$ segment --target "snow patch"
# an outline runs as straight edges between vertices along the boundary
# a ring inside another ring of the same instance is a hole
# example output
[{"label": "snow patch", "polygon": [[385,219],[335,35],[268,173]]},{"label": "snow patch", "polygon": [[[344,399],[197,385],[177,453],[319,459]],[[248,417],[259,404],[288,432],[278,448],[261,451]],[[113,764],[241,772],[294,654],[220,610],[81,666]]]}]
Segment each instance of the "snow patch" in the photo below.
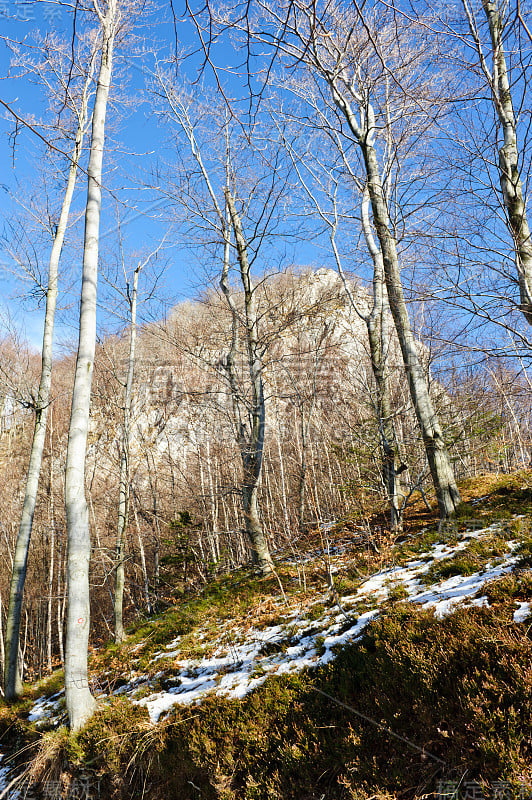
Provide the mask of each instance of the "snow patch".
[{"label": "snow patch", "polygon": [[513,617],[513,622],[520,623],[529,617],[532,612],[530,602],[520,602],[518,609],[514,612]]},{"label": "snow patch", "polygon": [[5,758],[4,754],[0,754],[0,798],[9,798],[9,800],[21,800],[21,792],[12,787],[10,789],[10,784],[13,779],[13,771],[10,767],[1,765],[1,763]]},{"label": "snow patch", "polygon": [[[518,543],[508,541],[508,551],[498,564],[487,564],[482,571],[469,576],[457,575],[427,586],[423,581],[432,564],[451,557],[467,547],[470,540],[484,537],[497,531],[498,524],[487,528],[467,531],[455,545],[439,543],[403,566],[385,569],[365,580],[354,594],[341,598],[342,613],[330,607],[316,619],[309,619],[308,614],[317,604],[330,601],[327,593],[318,597],[304,609],[285,611],[285,622],[262,629],[234,625],[230,621],[219,626],[218,637],[211,644],[211,654],[197,660],[179,658],[182,637],[178,636],[153,657],[154,663],[172,659],[172,675],[165,673],[163,663],[160,671],[154,676],[131,673],[127,684],[115,690],[112,694],[126,694],[135,703],[146,707],[151,721],[155,723],[175,705],[193,705],[201,702],[206,695],[213,694],[240,699],[264,682],[269,675],[290,673],[327,664],[335,658],[337,648],[358,640],[370,622],[379,615],[381,604],[394,589],[403,589],[406,602],[416,603],[425,609],[433,609],[435,616],[441,618],[455,611],[459,605],[488,606],[487,596],[477,596],[485,583],[512,570],[517,560],[513,553]],[[29,720],[45,720],[57,711],[57,704],[43,696],[34,704]],[[519,623],[531,613],[530,603],[521,603],[514,615],[514,620]],[[196,635],[197,641],[205,641],[208,631],[199,629]],[[359,614],[348,608],[362,604],[369,609]],[[153,690],[147,695],[138,699],[138,691]]]}]

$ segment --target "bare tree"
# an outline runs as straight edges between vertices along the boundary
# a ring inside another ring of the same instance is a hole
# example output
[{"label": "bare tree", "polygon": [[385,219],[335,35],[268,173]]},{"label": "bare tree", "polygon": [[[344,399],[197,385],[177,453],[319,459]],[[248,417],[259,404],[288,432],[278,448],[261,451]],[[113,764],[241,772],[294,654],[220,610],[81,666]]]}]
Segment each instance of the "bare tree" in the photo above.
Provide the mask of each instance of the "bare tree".
[{"label": "bare tree", "polygon": [[102,174],[106,115],[111,81],[114,44],[120,17],[120,0],[110,0],[102,6],[94,1],[94,10],[101,25],[100,62],[93,112],[88,178],[79,333],[68,442],[65,485],[65,499],[68,541],[67,566],[67,585],[68,599],[65,653],[65,684],[67,708],[71,730],[78,730],[94,712],[96,704],[89,688],[87,666],[90,619],[89,576],[90,546],[89,516],[85,492],[85,462],[96,336],[96,309]]},{"label": "bare tree", "polygon": [[[245,333],[251,389],[251,401],[246,404],[239,386],[235,366],[235,359],[238,355],[240,315],[229,284],[230,255],[231,239],[227,224],[224,230],[224,261],[220,285],[232,313],[232,339],[229,351],[222,360],[223,368],[227,374],[230,387],[235,421],[243,468],[242,497],[246,529],[251,545],[252,559],[263,575],[272,572],[273,564],[259,515],[258,502],[258,490],[263,461],[266,411],[265,404],[263,374],[263,360],[259,338],[255,291],[252,281],[248,251],[248,244],[243,231],[240,216],[237,210],[231,187],[226,186],[225,196],[230,223],[234,233],[244,299],[243,321]],[[243,415],[247,410],[248,421]]]},{"label": "bare tree", "polygon": [[[518,137],[513,95],[516,86],[525,92],[529,82],[531,64],[525,53],[531,49],[526,37],[523,45],[521,25],[529,33],[517,2],[517,9],[512,8],[512,4],[483,0],[482,5],[489,29],[489,43],[483,43],[481,27],[468,0],[461,0],[476,51],[481,71],[489,89],[492,102],[502,134],[502,142],[497,142],[499,159],[498,165],[502,202],[507,215],[506,220],[508,229],[512,237],[520,297],[520,308],[527,322],[532,325],[532,242],[521,173],[523,166]],[[519,65],[512,75],[508,67],[504,42],[509,38],[513,41],[515,51],[514,60]]]},{"label": "bare tree", "polygon": [[143,260],[139,262],[133,273],[132,281],[126,281],[125,298],[129,307],[129,318],[130,326],[127,376],[124,391],[124,399],[122,429],[120,452],[119,494],[116,545],[116,549],[114,609],[114,636],[116,642],[123,641],[125,637],[123,625],[123,599],[125,584],[125,538],[129,516],[129,496],[130,476],[129,471],[131,430],[130,425],[133,383],[136,355],[138,286],[140,273],[158,253],[162,243]]},{"label": "bare tree", "polygon": [[[307,137],[302,152],[298,153],[293,143],[283,139],[295,167],[300,183],[311,203],[311,207],[327,230],[337,269],[342,280],[347,298],[356,315],[365,323],[368,336],[368,346],[376,391],[372,393],[382,455],[382,476],[390,508],[390,522],[392,530],[401,529],[403,508],[398,494],[396,470],[400,468],[397,449],[391,393],[389,355],[393,346],[389,324],[389,308],[386,299],[386,288],[382,255],[374,237],[369,214],[369,191],[356,175],[340,136],[333,133],[334,149],[339,151],[344,170],[339,172],[336,160],[327,147],[327,136],[325,141]],[[364,241],[373,266],[372,294],[361,296],[347,277],[342,262],[342,256],[337,242],[340,224],[349,221],[349,212],[341,207],[339,200],[342,186],[347,181],[361,197],[360,210],[360,220]],[[316,106],[317,98],[311,99],[306,91],[306,99]],[[319,122],[323,123],[323,115],[317,109]],[[323,162],[330,156],[328,165]]]},{"label": "bare tree", "polygon": [[[363,11],[357,4],[350,12],[336,3],[304,2],[294,0],[281,9],[258,1],[259,21],[251,23],[251,15],[246,15],[246,25],[223,17],[220,24],[242,26],[249,42],[274,43],[277,52],[290,64],[305,68],[299,86],[292,76],[285,86],[295,85],[304,94],[308,81],[315,83],[318,97],[328,94],[359,153],[363,181],[369,196],[373,226],[379,247],[374,246],[368,219],[363,217],[364,234],[375,265],[381,258],[389,305],[399,340],[411,396],[422,435],[441,517],[451,516],[461,501],[442,428],[430,395],[428,379],[413,332],[401,277],[401,266],[397,238],[396,203],[391,204],[386,187],[392,163],[396,160],[406,140],[422,137],[431,123],[437,93],[425,80],[426,67],[430,60],[421,44],[421,30],[400,17],[394,19],[385,9],[381,14]],[[407,125],[415,126],[409,135]]]},{"label": "bare tree", "polygon": [[[46,55],[44,63],[33,65],[32,69],[51,88],[50,78],[45,75],[46,68],[62,80],[59,88],[55,87],[56,99],[58,94],[66,96],[67,104],[76,124],[68,177],[59,218],[54,228],[53,242],[48,267],[48,284],[46,290],[46,306],[42,350],[42,361],[40,383],[34,403],[35,423],[26,483],[25,495],[14,556],[6,631],[6,652],[4,690],[7,699],[13,699],[20,693],[22,686],[18,670],[18,656],[23,594],[27,568],[28,554],[36,503],[51,395],[53,334],[58,288],[58,269],[69,217],[88,116],[88,106],[95,59],[95,50],[89,51],[86,66],[68,62],[65,48],[52,41],[44,44]],[[72,79],[73,71],[77,72],[77,82]]]},{"label": "bare tree", "polygon": [[139,264],[134,271],[132,284],[127,283],[127,297],[130,307],[130,333],[127,378],[125,387],[121,446],[120,455],[119,494],[116,545],[115,590],[113,607],[114,609],[114,637],[116,642],[122,642],[125,637],[123,625],[123,598],[125,583],[125,536],[128,524],[129,508],[129,461],[130,439],[130,421],[133,379],[135,363],[136,345],[136,325],[138,285],[139,273],[143,265]]},{"label": "bare tree", "polygon": [[[277,208],[284,191],[286,179],[279,168],[279,153],[261,152],[251,144],[256,138],[264,145],[267,135],[259,135],[252,125],[244,132],[240,123],[229,119],[225,110],[204,104],[195,96],[175,87],[172,79],[160,68],[155,76],[156,90],[164,102],[162,114],[181,130],[195,165],[182,177],[177,197],[198,230],[206,230],[211,241],[214,235],[215,246],[224,249],[220,285],[231,315],[231,343],[228,351],[219,362],[227,379],[233,413],[233,423],[242,461],[243,477],[241,488],[245,523],[253,561],[264,575],[272,570],[272,562],[258,509],[258,490],[263,461],[266,407],[264,393],[263,367],[264,347],[260,340],[258,315],[251,269],[267,242],[271,242],[276,222]],[[212,139],[212,125],[216,125],[219,135],[215,145],[200,144],[207,119],[210,125],[208,136]],[[232,288],[230,277],[235,260],[239,286],[238,293]],[[242,382],[242,362],[247,374],[246,387]],[[247,222],[251,235],[244,230]]]}]

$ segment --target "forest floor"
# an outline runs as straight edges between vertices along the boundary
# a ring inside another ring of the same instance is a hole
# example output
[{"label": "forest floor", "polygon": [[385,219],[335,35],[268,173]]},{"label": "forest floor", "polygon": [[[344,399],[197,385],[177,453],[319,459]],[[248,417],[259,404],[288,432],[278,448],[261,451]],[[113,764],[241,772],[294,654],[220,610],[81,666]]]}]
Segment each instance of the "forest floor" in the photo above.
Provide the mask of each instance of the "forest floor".
[{"label": "forest floor", "polygon": [[[46,797],[52,785],[57,797],[131,798],[191,800],[374,798],[527,798],[532,791],[532,472],[507,476],[486,476],[466,481],[461,487],[464,502],[455,520],[442,526],[420,503],[408,511],[402,535],[390,536],[374,519],[363,525],[352,520],[319,526],[276,557],[277,575],[259,579],[247,568],[216,579],[191,597],[179,598],[159,616],[136,621],[123,645],[110,644],[91,653],[91,674],[100,709],[84,731],[74,737],[66,731],[61,671],[29,688],[24,700],[1,710],[0,720],[8,748],[21,751],[15,760],[29,764],[16,786],[5,797]],[[5,786],[11,776],[5,767]]]}]

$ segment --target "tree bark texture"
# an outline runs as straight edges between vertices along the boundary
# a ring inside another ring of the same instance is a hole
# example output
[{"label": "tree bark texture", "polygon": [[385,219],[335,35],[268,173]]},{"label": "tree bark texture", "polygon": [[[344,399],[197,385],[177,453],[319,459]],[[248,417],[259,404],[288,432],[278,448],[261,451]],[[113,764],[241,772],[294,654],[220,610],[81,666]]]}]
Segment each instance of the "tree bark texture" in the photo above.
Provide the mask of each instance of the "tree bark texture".
[{"label": "tree bark texture", "polygon": [[91,145],[88,169],[88,178],[78,350],[77,354],[68,440],[65,485],[65,498],[68,546],[67,555],[67,624],[65,650],[65,686],[67,710],[70,726],[73,731],[79,730],[94,712],[96,704],[88,685],[88,645],[90,625],[89,571],[90,549],[89,513],[85,493],[85,464],[96,335],[96,312],[100,214],[101,210],[101,186],[106,114],[112,70],[112,61],[116,20],[116,0],[110,0],[105,18],[101,17],[102,35],[101,59],[93,112]]},{"label": "tree bark texture", "polygon": [[50,256],[42,350],[41,374],[35,409],[35,423],[27,475],[24,500],[16,543],[10,588],[6,633],[6,651],[4,689],[6,699],[12,700],[20,694],[22,686],[18,668],[18,653],[24,586],[26,577],[28,556],[39,483],[51,395],[54,323],[58,288],[58,268],[66,231],[82,148],[87,117],[89,82],[92,78],[92,68],[83,91],[78,124],[65,193]]},{"label": "tree bark texture", "polygon": [[504,205],[508,216],[508,225],[513,239],[520,294],[520,308],[527,322],[532,325],[532,243],[520,173],[516,123],[503,41],[503,26],[497,3],[489,0],[482,0],[488,22],[492,45],[493,63],[492,95],[503,133],[503,144],[499,151],[499,173]]}]

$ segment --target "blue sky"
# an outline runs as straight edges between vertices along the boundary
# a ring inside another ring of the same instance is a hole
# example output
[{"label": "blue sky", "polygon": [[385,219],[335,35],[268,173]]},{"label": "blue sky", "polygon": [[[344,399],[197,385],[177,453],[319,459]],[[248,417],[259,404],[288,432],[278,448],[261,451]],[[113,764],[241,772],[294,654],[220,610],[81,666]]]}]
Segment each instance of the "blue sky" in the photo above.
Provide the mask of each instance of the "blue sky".
[{"label": "blue sky", "polygon": [[[164,149],[165,133],[158,124],[144,95],[146,68],[150,62],[150,54],[138,56],[117,52],[116,68],[125,72],[127,84],[119,87],[127,96],[127,108],[121,120],[116,108],[110,108],[108,116],[108,143],[112,150],[104,161],[107,167],[101,228],[102,234],[102,255],[117,241],[116,209],[120,207],[121,227],[125,252],[133,257],[153,248],[168,229],[160,199],[142,184],[151,182],[150,170],[156,153]],[[38,174],[43,147],[35,135],[27,130],[19,134],[14,148],[9,136],[13,123],[6,111],[0,123],[0,212],[4,226],[17,212],[13,196],[24,198]],[[43,33],[51,30],[69,36],[72,29],[72,13],[58,3],[0,0],[0,19],[4,35],[18,41],[28,40],[35,29]],[[43,313],[28,296],[29,285],[13,277],[9,258],[5,252],[0,253],[3,287],[1,307],[9,312],[34,346],[40,347]],[[188,251],[175,246],[175,237],[169,235],[159,263],[166,262],[165,295],[174,300],[195,294],[201,283],[200,269]],[[0,46],[0,96],[24,118],[31,114],[45,118],[44,90],[23,79],[7,80],[12,54],[6,46]],[[159,55],[173,51],[175,39],[174,27],[169,5],[151,23],[138,31],[139,38],[144,36],[146,47],[156,45]],[[75,337],[76,313],[64,311],[59,318],[57,342]],[[183,47],[191,49],[195,32],[189,23],[178,20],[178,36]],[[82,212],[85,190],[84,176],[79,175],[74,208]],[[80,268],[79,243],[76,250],[64,254],[74,276]],[[72,291],[63,298],[62,306],[71,308],[76,301],[75,281]],[[99,319],[111,327],[114,320],[102,311]],[[78,241],[82,231],[81,218],[76,233]]]},{"label": "blue sky", "polygon": [[[145,90],[155,51],[159,60],[174,53],[176,36],[186,57],[180,61],[180,71],[194,80],[201,60],[194,25],[178,16],[175,29],[169,1],[134,29],[136,44],[116,53],[114,74],[121,75],[115,97],[119,101],[108,112],[107,139],[109,149],[104,160],[105,175],[101,227],[101,256],[106,258],[117,242],[116,212],[119,207],[125,254],[135,257],[153,249],[163,236],[168,234],[158,265],[165,264],[165,274],[160,289],[168,304],[193,296],[205,288],[206,280],[201,260],[203,252],[190,241],[182,241],[175,229],[168,235],[169,222],[161,198],[149,187],[153,182],[156,163],[173,159],[167,131],[158,121]],[[0,120],[0,165],[1,173],[0,212],[4,226],[17,212],[13,197],[24,198],[38,175],[44,147],[29,130],[19,133],[14,150],[8,136],[14,125],[6,111]],[[33,30],[56,32],[69,38],[72,30],[72,13],[67,7],[46,1],[9,0],[9,7],[0,0],[0,17],[5,35],[18,41],[31,39]],[[8,309],[33,346],[39,349],[44,311],[27,298],[28,284],[15,279],[9,270],[10,262],[4,250],[0,255],[4,288],[0,308]],[[80,218],[75,233],[78,247],[64,251],[63,266],[74,278],[63,282],[63,291],[70,283],[70,289],[62,298],[63,311],[57,319],[57,344],[75,341],[77,289],[75,278],[80,272],[80,244],[82,233],[82,212],[85,194],[85,180],[82,173],[78,180],[73,216],[78,212]],[[5,78],[10,69],[11,51],[0,43],[0,96],[25,118],[29,115],[46,118],[43,89],[25,79],[11,80]],[[310,243],[300,242],[297,247],[297,260],[323,266],[323,254]],[[218,65],[241,62],[231,44],[217,47]],[[114,326],[117,320],[101,309],[99,322],[105,328]],[[207,88],[214,88],[214,77],[208,71],[202,76]],[[285,261],[296,260],[295,247],[285,253]],[[176,16],[185,9],[174,1]],[[160,306],[151,312],[162,313]],[[107,294],[103,285],[102,298]]]},{"label": "blue sky", "polygon": [[[116,208],[120,209],[122,234],[126,256],[133,266],[135,259],[153,248],[166,232],[168,236],[158,264],[167,268],[160,289],[169,304],[193,296],[207,285],[201,264],[203,252],[192,239],[183,241],[183,231],[176,228],[168,234],[169,225],[168,214],[152,185],[157,161],[172,160],[170,131],[158,122],[145,90],[146,79],[156,51],[160,60],[174,53],[176,34],[181,48],[189,54],[198,48],[195,29],[191,22],[179,16],[184,13],[184,3],[176,0],[174,7],[178,16],[176,32],[169,0],[165,0],[150,17],[135,27],[136,45],[116,54],[116,74],[125,75],[119,79],[119,91],[115,91],[116,103],[109,108],[107,137],[109,149],[105,156],[104,202],[101,225],[102,239],[101,258],[110,259],[117,241]],[[30,131],[19,132],[14,150],[9,136],[14,124],[5,112],[0,114],[0,222],[5,227],[18,213],[12,197],[25,198],[40,172],[43,146]],[[33,30],[52,31],[71,37],[73,13],[60,3],[47,0],[0,0],[0,27],[4,36],[19,40],[29,39]],[[70,247],[65,250],[62,307],[58,320],[56,341],[74,343],[76,332],[77,279],[81,269],[80,249],[85,191],[84,174],[79,175],[73,217],[78,213],[79,218]],[[0,265],[3,291],[0,300],[0,310],[9,311],[35,347],[40,347],[43,312],[28,295],[28,285],[13,277],[6,252],[0,249]],[[9,49],[0,40],[0,96],[24,117],[33,113],[37,118],[46,117],[43,90],[25,79],[7,80],[11,57]],[[286,244],[285,261],[317,266],[334,266],[325,241],[300,241]],[[216,48],[217,65],[241,64],[242,59],[228,42]],[[196,78],[200,55],[180,60],[180,70],[191,78]],[[100,315],[101,330],[116,326],[117,320],[102,308]],[[360,251],[353,247],[350,263],[360,264]],[[204,81],[214,87],[212,76],[207,70]],[[102,281],[102,304],[109,293]],[[159,306],[152,309],[153,314],[162,313]],[[45,266],[46,251],[39,255]],[[237,80],[224,73],[224,80]],[[286,228],[291,223],[287,215]]]}]

